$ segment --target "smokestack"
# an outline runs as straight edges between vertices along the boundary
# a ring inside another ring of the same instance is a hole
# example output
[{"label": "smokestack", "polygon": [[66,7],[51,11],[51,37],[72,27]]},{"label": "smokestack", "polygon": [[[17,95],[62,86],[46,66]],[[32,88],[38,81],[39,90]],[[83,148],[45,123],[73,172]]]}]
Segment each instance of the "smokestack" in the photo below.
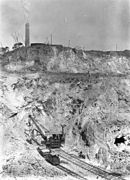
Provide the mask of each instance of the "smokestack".
[{"label": "smokestack", "polygon": [[30,33],[29,24],[28,21],[25,25],[25,47],[28,47],[30,44]]}]

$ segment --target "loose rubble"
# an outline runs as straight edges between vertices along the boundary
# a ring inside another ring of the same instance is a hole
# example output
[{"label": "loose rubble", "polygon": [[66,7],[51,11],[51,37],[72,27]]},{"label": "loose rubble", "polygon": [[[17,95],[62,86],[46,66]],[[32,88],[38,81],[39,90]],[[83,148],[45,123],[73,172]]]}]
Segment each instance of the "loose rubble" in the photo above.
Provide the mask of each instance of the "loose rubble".
[{"label": "loose rubble", "polygon": [[[65,130],[65,149],[73,152],[75,148],[78,152],[82,151],[85,156],[86,160],[105,169],[116,172],[120,172],[125,175],[130,173],[130,75],[130,56],[127,51],[118,54],[114,54],[101,52],[90,52],[68,48],[52,46],[47,45],[42,47],[29,47],[28,49],[22,48],[8,53],[1,57],[0,90],[0,122],[2,151],[3,155],[1,159],[2,162],[1,169],[3,176],[17,176],[15,177],[40,176],[42,177],[47,176],[65,176],[64,173],[47,164],[36,152],[36,144],[30,145],[26,142],[27,135],[26,135],[28,116],[32,111],[39,123],[43,125],[52,133],[61,132],[61,125],[66,125]],[[50,71],[54,73],[66,72],[70,73],[90,73],[90,77],[92,73],[106,73],[106,76],[99,78],[91,78],[86,82],[80,79],[69,81],[58,81],[57,74],[54,82],[50,80],[56,75],[49,73]],[[125,74],[126,76],[119,77],[120,74]],[[114,78],[110,75],[114,73]],[[38,109],[42,110],[39,113]]]}]

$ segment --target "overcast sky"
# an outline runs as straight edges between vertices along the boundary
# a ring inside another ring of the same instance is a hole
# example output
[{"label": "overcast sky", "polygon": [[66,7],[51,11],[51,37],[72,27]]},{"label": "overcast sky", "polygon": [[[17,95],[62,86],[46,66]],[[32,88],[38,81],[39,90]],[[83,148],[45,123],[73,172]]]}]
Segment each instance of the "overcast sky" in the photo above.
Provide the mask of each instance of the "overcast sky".
[{"label": "overcast sky", "polygon": [[24,40],[24,33],[25,15],[23,7],[26,3],[23,6],[22,2],[24,1],[31,2],[31,4],[27,3],[26,12],[27,14],[27,8],[29,12],[30,11],[29,15],[30,27],[30,34],[31,42],[45,42],[48,36],[50,41],[50,33],[53,37],[53,43],[58,44],[62,44],[67,46],[70,39],[70,44],[73,48],[77,46],[84,47],[85,49],[108,50],[115,50],[117,45],[118,50],[130,49],[130,0],[0,0],[0,41],[4,46],[8,46],[12,47],[14,40],[12,36],[13,33],[19,34],[19,40],[23,42]]}]

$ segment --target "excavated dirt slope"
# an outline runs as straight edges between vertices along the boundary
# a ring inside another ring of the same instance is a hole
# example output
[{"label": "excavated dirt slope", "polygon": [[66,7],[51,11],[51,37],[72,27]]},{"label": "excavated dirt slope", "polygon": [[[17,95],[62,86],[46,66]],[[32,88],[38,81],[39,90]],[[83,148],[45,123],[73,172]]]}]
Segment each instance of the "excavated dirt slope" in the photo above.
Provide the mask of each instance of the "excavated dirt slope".
[{"label": "excavated dirt slope", "polygon": [[[5,175],[22,176],[33,175],[46,176],[60,176],[64,174],[45,164],[44,172],[37,164],[41,160],[35,149],[35,145],[29,145],[26,141],[26,135],[28,115],[33,113],[36,119],[52,133],[61,133],[61,125],[65,125],[65,149],[72,150],[82,151],[90,163],[98,165],[105,169],[126,174],[130,174],[130,75],[130,51],[116,52],[85,51],[53,45],[33,45],[32,47],[26,48],[24,47],[8,53],[0,58],[1,69],[0,74],[0,116],[1,142],[2,146],[1,150],[3,155],[1,159],[2,163],[1,169]],[[37,163],[35,159],[40,159]]]}]

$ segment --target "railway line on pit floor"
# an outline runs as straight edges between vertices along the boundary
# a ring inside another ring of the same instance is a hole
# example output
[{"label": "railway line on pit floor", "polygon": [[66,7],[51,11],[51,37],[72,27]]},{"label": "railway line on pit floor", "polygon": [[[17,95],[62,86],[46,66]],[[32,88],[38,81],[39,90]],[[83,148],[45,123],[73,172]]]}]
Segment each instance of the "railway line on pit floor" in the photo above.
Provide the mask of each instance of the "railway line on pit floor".
[{"label": "railway line on pit floor", "polygon": [[[60,164],[54,167],[56,167],[56,168],[66,173],[71,176],[80,180],[88,180],[88,179],[73,171],[65,167]],[[42,164],[38,161],[39,160],[35,158],[38,163],[40,166],[41,167],[43,168]]]},{"label": "railway line on pit floor", "polygon": [[81,180],[88,180],[88,179],[84,177],[77,173],[76,173],[73,171],[61,165],[57,165],[56,167],[61,170],[72,176]]},{"label": "railway line on pit floor", "polygon": [[63,150],[60,150],[59,152],[59,156],[63,158],[64,159],[65,159],[70,162],[83,169],[84,170],[85,170],[97,176],[99,176],[103,178],[103,179],[110,180],[116,179],[117,180],[126,180],[122,178],[120,174],[116,173],[118,174],[114,173],[116,174],[109,172],[108,172],[100,168],[90,164],[81,160],[75,155],[68,154],[68,153]]}]

